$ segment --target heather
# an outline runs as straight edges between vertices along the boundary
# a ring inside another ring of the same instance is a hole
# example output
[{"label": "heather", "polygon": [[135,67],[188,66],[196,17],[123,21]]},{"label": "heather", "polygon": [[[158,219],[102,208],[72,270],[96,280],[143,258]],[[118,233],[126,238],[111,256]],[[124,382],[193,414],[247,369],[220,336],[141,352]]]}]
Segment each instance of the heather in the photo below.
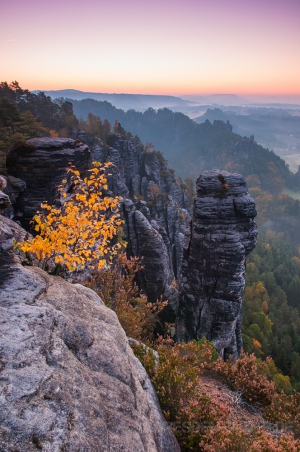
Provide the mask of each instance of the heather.
[{"label": "heather", "polygon": [[270,452],[285,451],[300,451],[299,422],[300,402],[299,393],[295,392],[289,395],[278,391],[269,371],[275,365],[270,358],[264,362],[257,360],[254,354],[243,354],[235,363],[230,359],[225,362],[218,357],[212,344],[206,340],[177,344],[171,341],[160,338],[153,346],[160,359],[154,359],[154,352],[142,346],[135,348],[135,352],[147,369],[158,395],[162,409],[176,436],[183,451],[207,452],[258,451]]}]

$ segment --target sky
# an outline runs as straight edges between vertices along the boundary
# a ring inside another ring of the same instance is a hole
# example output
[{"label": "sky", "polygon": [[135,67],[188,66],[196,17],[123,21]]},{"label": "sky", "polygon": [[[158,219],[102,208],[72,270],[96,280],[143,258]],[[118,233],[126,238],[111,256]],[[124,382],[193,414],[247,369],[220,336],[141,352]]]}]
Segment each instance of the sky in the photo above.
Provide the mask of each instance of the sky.
[{"label": "sky", "polygon": [[96,0],[0,0],[0,81],[18,81],[21,87],[32,90],[71,89],[96,92],[185,95],[227,93],[242,95],[300,95],[300,0]]}]

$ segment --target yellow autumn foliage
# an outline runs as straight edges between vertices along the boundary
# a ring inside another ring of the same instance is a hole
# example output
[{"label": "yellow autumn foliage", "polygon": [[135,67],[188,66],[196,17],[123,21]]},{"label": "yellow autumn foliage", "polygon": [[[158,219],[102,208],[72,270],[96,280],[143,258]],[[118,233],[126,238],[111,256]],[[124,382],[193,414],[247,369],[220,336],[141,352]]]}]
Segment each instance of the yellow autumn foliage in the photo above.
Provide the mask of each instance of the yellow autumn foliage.
[{"label": "yellow autumn foliage", "polygon": [[[73,166],[68,169],[68,179],[63,180],[59,188],[62,201],[61,207],[51,206],[44,202],[41,206],[42,210],[35,215],[33,219],[37,236],[18,245],[25,253],[33,253],[43,269],[56,265],[60,265],[70,271],[76,271],[84,269],[87,265],[96,268],[100,269],[108,262],[121,246],[118,242],[113,245],[113,239],[117,234],[118,228],[123,222],[120,216],[119,197],[103,196],[103,190],[107,190],[107,178],[106,173],[112,163],[105,163],[93,162],[93,166],[88,177],[82,179],[79,172]],[[75,188],[72,194],[68,193],[70,177],[72,184]]]}]

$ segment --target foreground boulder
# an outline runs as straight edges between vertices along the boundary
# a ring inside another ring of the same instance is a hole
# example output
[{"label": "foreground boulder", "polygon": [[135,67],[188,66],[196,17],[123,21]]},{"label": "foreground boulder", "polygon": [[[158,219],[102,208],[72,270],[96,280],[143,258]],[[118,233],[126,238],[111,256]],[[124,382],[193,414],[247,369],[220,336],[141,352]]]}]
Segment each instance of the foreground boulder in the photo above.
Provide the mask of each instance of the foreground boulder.
[{"label": "foreground boulder", "polygon": [[185,244],[182,267],[181,292],[178,308],[176,332],[178,340],[188,341],[205,337],[213,342],[215,347],[225,359],[230,355],[237,359],[242,347],[241,330],[243,295],[245,280],[245,258],[256,245],[257,230],[254,220],[256,213],[254,201],[248,194],[245,180],[241,175],[217,170],[204,172],[197,180],[197,193],[194,203],[194,208],[190,231]]},{"label": "foreground boulder", "polygon": [[2,451],[27,452],[39,450],[53,452],[96,451],[175,452],[180,450],[175,438],[161,412],[155,392],[144,369],[134,355],[114,312],[107,308],[95,292],[78,284],[72,285],[58,277],[48,275],[38,268],[21,266],[11,251],[12,236],[22,236],[22,229],[6,218],[0,217],[0,240],[1,254],[0,279],[0,447]]}]

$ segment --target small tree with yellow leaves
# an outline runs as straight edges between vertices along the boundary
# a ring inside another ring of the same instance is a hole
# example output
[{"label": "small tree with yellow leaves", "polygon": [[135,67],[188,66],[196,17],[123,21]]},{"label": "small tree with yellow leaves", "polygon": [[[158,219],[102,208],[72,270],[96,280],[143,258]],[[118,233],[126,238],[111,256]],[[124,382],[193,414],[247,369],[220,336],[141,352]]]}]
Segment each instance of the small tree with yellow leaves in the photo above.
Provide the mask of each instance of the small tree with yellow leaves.
[{"label": "small tree with yellow leaves", "polygon": [[[107,190],[107,179],[106,172],[112,164],[94,162],[89,176],[82,179],[79,172],[73,166],[68,169],[68,179],[63,180],[59,188],[62,199],[61,207],[50,206],[46,202],[41,205],[43,210],[35,215],[33,219],[37,235],[19,246],[21,250],[27,253],[33,253],[43,269],[47,270],[59,267],[71,271],[80,271],[88,266],[100,269],[108,262],[121,246],[118,242],[113,244],[113,239],[117,234],[118,228],[122,223],[120,216],[119,197],[103,196],[103,190]],[[74,187],[73,193],[67,194],[70,180]]]}]

